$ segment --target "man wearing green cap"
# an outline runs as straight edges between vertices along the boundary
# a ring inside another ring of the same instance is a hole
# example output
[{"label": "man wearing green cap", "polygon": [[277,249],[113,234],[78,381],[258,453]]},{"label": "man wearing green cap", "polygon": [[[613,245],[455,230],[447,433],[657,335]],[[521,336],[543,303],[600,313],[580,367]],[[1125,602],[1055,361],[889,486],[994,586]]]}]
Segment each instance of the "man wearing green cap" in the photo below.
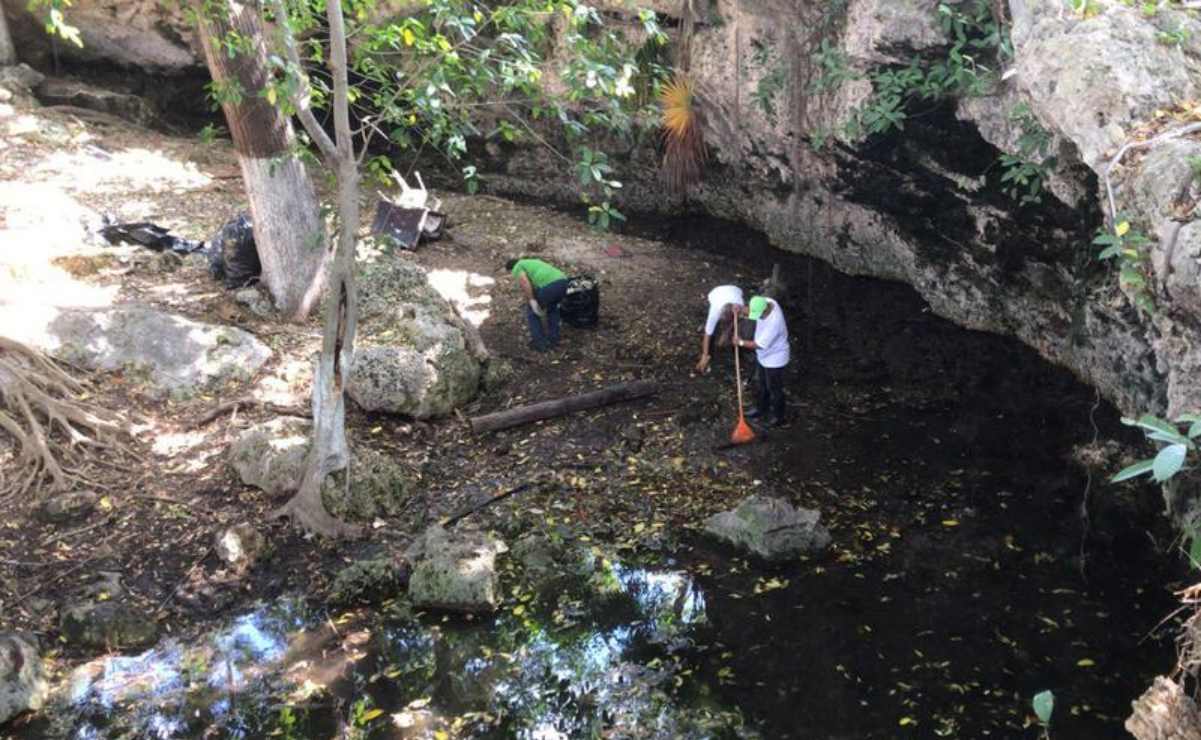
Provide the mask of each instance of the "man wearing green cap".
[{"label": "man wearing green cap", "polygon": [[[506,267],[517,280],[528,303],[526,311],[531,339],[530,347],[539,353],[558,346],[560,335],[560,304],[565,296],[569,283],[566,274],[542,260],[528,258],[509,260]],[[542,316],[547,318],[547,329],[543,331]]]},{"label": "man wearing green cap", "polygon": [[775,300],[761,296],[753,296],[745,308],[740,307],[736,310],[755,322],[754,340],[740,339],[739,346],[755,350],[759,369],[759,387],[756,407],[745,415],[750,418],[765,416],[767,425],[778,426],[785,422],[786,405],[783,386],[785,369],[790,360],[790,350],[787,326],[780,306]]}]

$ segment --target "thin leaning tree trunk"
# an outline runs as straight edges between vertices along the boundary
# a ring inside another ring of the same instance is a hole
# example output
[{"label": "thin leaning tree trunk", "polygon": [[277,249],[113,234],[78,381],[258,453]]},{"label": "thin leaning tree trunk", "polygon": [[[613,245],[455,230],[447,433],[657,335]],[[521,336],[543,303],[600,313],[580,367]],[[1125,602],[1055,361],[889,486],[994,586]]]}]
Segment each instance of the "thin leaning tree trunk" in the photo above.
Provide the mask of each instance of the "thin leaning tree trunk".
[{"label": "thin leaning tree trunk", "polygon": [[[200,33],[211,76],[218,87],[226,89],[222,106],[237,153],[252,217],[256,245],[263,268],[262,278],[283,316],[297,322],[307,316],[320,298],[324,265],[327,259],[326,240],[317,197],[302,161],[295,154],[295,137],[289,118],[260,95],[270,80],[263,24],[255,5],[229,1],[223,11],[206,10],[207,2],[197,5]],[[229,38],[244,39],[243,48],[231,57],[222,42]]]},{"label": "thin leaning tree trunk", "polygon": [[[357,323],[357,294],[353,279],[353,270],[359,214],[358,190],[359,176],[352,143],[348,112],[347,58],[344,26],[340,2],[329,2],[327,6],[330,34],[330,66],[334,87],[334,113],[336,144],[331,145],[323,132],[310,131],[331,165],[336,168],[340,231],[331,273],[325,313],[322,352],[313,387],[314,436],[300,490],[275,514],[291,517],[294,523],[310,531],[329,536],[349,536],[358,533],[358,529],[330,515],[322,502],[322,485],[329,474],[349,466],[350,455],[345,433],[345,391],[351,367]],[[305,103],[299,106],[307,130],[313,123]],[[289,55],[294,55],[294,47],[288,39]]]},{"label": "thin leaning tree trunk", "polygon": [[0,67],[15,65],[17,61],[16,49],[9,31],[7,19],[1,6],[0,8]]}]

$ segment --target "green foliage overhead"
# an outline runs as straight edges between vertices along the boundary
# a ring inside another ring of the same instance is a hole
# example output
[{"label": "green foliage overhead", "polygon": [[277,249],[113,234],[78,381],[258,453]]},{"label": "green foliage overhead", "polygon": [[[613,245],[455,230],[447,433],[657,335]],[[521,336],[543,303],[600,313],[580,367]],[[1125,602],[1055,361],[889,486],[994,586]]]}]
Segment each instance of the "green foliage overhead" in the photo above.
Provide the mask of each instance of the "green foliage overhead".
[{"label": "green foliage overhead", "polygon": [[[385,181],[398,160],[438,153],[462,173],[465,188],[475,193],[482,182],[470,142],[488,140],[502,144],[525,143],[550,149],[567,170],[578,162],[571,151],[591,151],[599,141],[620,141],[656,124],[654,100],[669,72],[659,51],[668,41],[653,11],[637,11],[640,30],[632,40],[618,27],[612,27],[597,9],[576,0],[511,0],[489,3],[466,0],[427,0],[399,5],[369,0],[344,0],[351,86],[348,96],[358,139],[364,143],[387,139],[387,154],[369,159],[366,175]],[[235,84],[209,85],[209,94],[216,103],[236,103],[254,95],[292,115],[301,92],[307,90],[306,104],[319,111],[332,104],[327,65],[328,41],[323,0],[285,0],[286,24],[299,43],[300,65],[289,63],[282,34],[266,40],[271,76],[260,90],[242,90]],[[605,226],[623,217],[608,201],[621,185],[607,161],[603,175],[580,182],[591,222]],[[231,57],[253,52],[256,41],[232,32],[220,40],[220,49]],[[196,13],[217,15],[230,12],[225,0],[205,0]]]}]

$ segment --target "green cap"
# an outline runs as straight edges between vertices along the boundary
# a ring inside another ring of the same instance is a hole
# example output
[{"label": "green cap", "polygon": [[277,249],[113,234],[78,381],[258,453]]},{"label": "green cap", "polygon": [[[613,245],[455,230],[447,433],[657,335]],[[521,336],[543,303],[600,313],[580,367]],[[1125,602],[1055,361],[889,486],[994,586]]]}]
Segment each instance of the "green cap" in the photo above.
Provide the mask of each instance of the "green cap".
[{"label": "green cap", "polygon": [[757,320],[762,317],[768,306],[768,300],[761,296],[755,296],[750,299],[749,306],[749,320]]}]

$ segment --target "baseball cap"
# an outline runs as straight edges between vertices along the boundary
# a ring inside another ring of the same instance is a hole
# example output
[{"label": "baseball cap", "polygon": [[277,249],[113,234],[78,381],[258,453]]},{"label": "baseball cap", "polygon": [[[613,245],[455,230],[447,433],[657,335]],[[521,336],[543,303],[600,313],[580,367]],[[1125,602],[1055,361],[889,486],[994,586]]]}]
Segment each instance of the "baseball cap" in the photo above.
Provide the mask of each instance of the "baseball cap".
[{"label": "baseball cap", "polygon": [[761,296],[755,296],[750,299],[748,319],[752,320],[759,320],[768,307],[768,300]]}]

